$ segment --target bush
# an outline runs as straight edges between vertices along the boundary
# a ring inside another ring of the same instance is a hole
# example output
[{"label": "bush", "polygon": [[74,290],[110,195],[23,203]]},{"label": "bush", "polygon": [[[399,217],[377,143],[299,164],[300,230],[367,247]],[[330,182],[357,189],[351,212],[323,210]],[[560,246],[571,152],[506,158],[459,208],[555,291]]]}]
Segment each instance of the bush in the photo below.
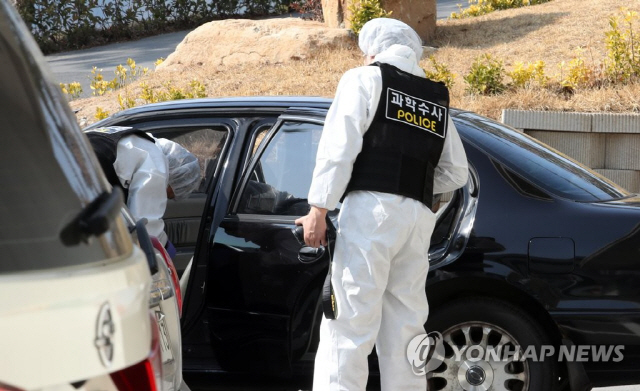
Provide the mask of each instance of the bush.
[{"label": "bush", "polygon": [[389,17],[392,13],[384,10],[381,5],[379,0],[353,0],[349,7],[351,15],[350,23],[352,31],[356,34],[358,34],[366,22],[376,18]]},{"label": "bush", "polygon": [[525,88],[530,87],[535,82],[541,87],[545,86],[548,80],[547,76],[545,74],[545,63],[542,61],[537,61],[534,63],[527,63],[527,66],[522,62],[516,62],[514,70],[508,74],[512,78],[514,87]]},{"label": "bush", "polygon": [[95,119],[100,120],[102,120],[108,118],[110,114],[108,111],[104,111],[101,107],[96,107]]},{"label": "bush", "polygon": [[297,12],[303,14],[303,18],[321,22],[324,22],[323,11],[321,0],[302,0],[300,1],[295,1],[290,4],[290,7]]},{"label": "bush", "polygon": [[586,87],[592,87],[597,84],[596,75],[593,68],[588,66],[587,65],[582,57],[578,57],[571,60],[567,66],[563,61],[559,66],[561,71],[560,78],[560,85],[565,92],[574,92],[577,88]]},{"label": "bush", "polygon": [[494,11],[533,5],[544,3],[551,0],[469,0],[470,7],[462,9],[461,5],[458,5],[460,12],[451,14],[450,18],[457,19],[468,17],[473,17],[483,15]]},{"label": "bush", "polygon": [[67,84],[63,83],[59,83],[59,85],[63,94],[70,100],[76,99],[80,97],[83,91],[81,84],[77,82],[73,82]]},{"label": "bush", "polygon": [[474,94],[479,94],[483,95],[496,94],[501,92],[506,88],[502,81],[504,70],[502,61],[493,59],[490,54],[484,54],[475,59],[475,60],[468,75],[464,77],[465,80],[468,84],[467,92]]},{"label": "bush", "polygon": [[605,61],[605,70],[607,78],[612,82],[620,82],[625,83],[639,76],[640,72],[640,42],[638,39],[638,35],[634,30],[634,22],[638,16],[637,12],[624,10],[624,16],[623,21],[625,28],[621,28],[621,22],[619,17],[611,17],[609,21],[610,30],[606,32],[605,41],[607,49],[607,58]]},{"label": "bush", "polygon": [[[92,76],[89,76],[90,82],[90,88],[94,91],[91,93],[95,96],[101,96],[109,90],[115,90],[124,87],[131,82],[147,74],[150,69],[138,67],[133,59],[129,58],[128,57],[127,62],[128,69],[120,63],[114,70],[115,77],[111,81],[106,81],[102,73],[103,69],[98,69],[94,66],[91,72]],[[156,62],[156,66],[164,60],[159,58]]]},{"label": "bush", "polygon": [[[145,82],[140,83],[141,91],[139,96],[130,96],[128,88],[129,84],[143,76],[147,75],[149,69],[138,67],[133,59],[127,58],[127,67],[120,64],[114,70],[116,77],[110,81],[104,80],[101,69],[93,67],[91,79],[91,88],[93,90],[93,95],[101,96],[108,91],[125,90],[117,95],[118,103],[121,110],[135,107],[141,100],[143,104],[156,103],[171,100],[175,100],[191,98],[202,98],[207,96],[205,87],[203,83],[195,79],[191,81],[186,89],[173,86],[170,81],[164,84],[164,89],[159,88],[157,89],[152,88]],[[98,107],[95,117],[98,119],[106,118],[109,114]],[[79,97],[82,91],[79,83],[72,83],[68,85],[61,84],[64,93],[66,88],[69,92],[69,86],[73,86],[77,84],[80,89]],[[161,58],[155,61],[156,66],[162,63],[165,60]]]},{"label": "bush", "polygon": [[145,83],[141,83],[142,90],[139,97],[143,102],[145,104],[156,103],[164,101],[197,98],[203,98],[207,96],[205,86],[198,80],[194,79],[189,83],[189,87],[186,89],[173,86],[170,82],[164,84],[164,89],[154,89],[150,87]]},{"label": "bush", "polygon": [[449,89],[453,88],[455,75],[452,73],[446,65],[437,62],[434,56],[430,56],[429,61],[434,70],[432,71],[425,69],[424,70],[427,78],[431,80],[440,82],[444,83],[447,88]]}]

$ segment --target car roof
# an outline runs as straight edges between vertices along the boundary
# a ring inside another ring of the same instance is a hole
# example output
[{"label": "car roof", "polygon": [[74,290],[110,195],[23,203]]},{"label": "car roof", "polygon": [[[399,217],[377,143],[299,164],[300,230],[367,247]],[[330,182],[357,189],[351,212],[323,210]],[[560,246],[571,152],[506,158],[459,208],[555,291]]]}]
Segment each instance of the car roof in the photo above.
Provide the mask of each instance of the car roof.
[{"label": "car roof", "polygon": [[328,109],[331,104],[332,100],[328,98],[318,97],[296,96],[252,96],[248,97],[206,98],[178,100],[146,105],[125,110],[114,114],[114,117],[134,115],[157,111],[164,111],[192,109],[220,109],[224,108],[233,109],[271,109],[282,111],[291,108],[311,108]]},{"label": "car roof", "polygon": [[[202,98],[171,101],[145,105],[124,110],[116,113],[107,119],[93,124],[86,129],[94,128],[108,125],[115,121],[130,117],[143,116],[159,112],[167,113],[185,111],[200,111],[204,109],[215,111],[221,110],[242,112],[246,111],[259,112],[267,112],[279,114],[299,115],[319,117],[324,117],[332,102],[331,98],[306,96],[248,96],[244,97]],[[465,112],[452,108],[451,113],[452,117]]]}]

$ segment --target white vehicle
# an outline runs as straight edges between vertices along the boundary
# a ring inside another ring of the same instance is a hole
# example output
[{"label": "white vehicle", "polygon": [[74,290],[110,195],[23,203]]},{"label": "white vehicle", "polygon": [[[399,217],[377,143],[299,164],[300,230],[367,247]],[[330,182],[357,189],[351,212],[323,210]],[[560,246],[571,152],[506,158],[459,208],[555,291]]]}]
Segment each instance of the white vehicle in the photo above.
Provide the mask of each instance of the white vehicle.
[{"label": "white vehicle", "polygon": [[157,320],[160,333],[162,360],[163,386],[164,391],[188,391],[189,389],[182,379],[182,350],[180,320],[182,309],[182,299],[178,276],[174,264],[165,249],[157,238],[151,237],[158,264],[158,272],[153,277],[154,284],[152,288],[150,304]]},{"label": "white vehicle", "polygon": [[58,89],[43,72],[44,61],[30,34],[9,2],[0,0],[0,135],[0,275],[0,390],[77,390],[162,391],[162,339],[154,311],[150,311],[150,291],[156,291],[159,285],[153,284],[150,271],[158,267],[153,250],[141,224],[137,224],[135,232],[143,249],[135,245],[120,212],[122,201],[120,193],[111,191],[88,144]]}]

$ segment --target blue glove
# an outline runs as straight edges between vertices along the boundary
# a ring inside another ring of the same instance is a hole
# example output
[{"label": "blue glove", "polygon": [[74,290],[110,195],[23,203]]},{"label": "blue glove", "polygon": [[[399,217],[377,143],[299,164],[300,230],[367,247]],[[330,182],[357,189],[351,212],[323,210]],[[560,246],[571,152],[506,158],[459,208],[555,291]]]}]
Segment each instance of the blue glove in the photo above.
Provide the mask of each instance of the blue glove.
[{"label": "blue glove", "polygon": [[168,240],[165,246],[165,248],[166,250],[172,260],[174,259],[177,253],[177,251],[173,244]]}]

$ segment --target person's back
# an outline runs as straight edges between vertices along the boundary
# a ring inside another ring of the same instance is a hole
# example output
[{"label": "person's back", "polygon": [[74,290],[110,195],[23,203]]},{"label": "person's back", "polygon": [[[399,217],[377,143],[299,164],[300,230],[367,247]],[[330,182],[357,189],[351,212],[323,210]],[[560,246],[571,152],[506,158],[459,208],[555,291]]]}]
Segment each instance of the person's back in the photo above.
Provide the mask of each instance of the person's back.
[{"label": "person's back", "polygon": [[334,209],[342,197],[331,277],[337,310],[336,319],[322,321],[314,375],[314,390],[344,389],[365,390],[368,372],[367,358],[375,343],[380,365],[382,390],[426,390],[426,377],[415,375],[406,357],[407,344],[418,335],[423,334],[428,312],[425,287],[429,264],[428,257],[429,241],[437,219],[431,210],[434,194],[455,190],[466,183],[468,172],[466,156],[456,129],[448,114],[448,91],[442,86],[427,80],[418,62],[422,52],[421,40],[409,26],[394,19],[373,19],[360,31],[359,44],[365,55],[365,66],[347,71],[341,80],[325,122],[308,199],[311,209],[308,215],[295,222],[304,226],[305,242],[312,246],[326,244],[324,221],[327,211]]},{"label": "person's back", "polygon": [[136,220],[143,218],[147,218],[147,229],[151,235],[155,236],[166,246],[167,239],[162,218],[169,198],[183,198],[196,189],[200,181],[200,169],[196,157],[177,143],[164,139],[156,139],[144,132],[133,128],[123,127],[108,127],[85,132],[111,185],[122,189],[127,206]]}]

